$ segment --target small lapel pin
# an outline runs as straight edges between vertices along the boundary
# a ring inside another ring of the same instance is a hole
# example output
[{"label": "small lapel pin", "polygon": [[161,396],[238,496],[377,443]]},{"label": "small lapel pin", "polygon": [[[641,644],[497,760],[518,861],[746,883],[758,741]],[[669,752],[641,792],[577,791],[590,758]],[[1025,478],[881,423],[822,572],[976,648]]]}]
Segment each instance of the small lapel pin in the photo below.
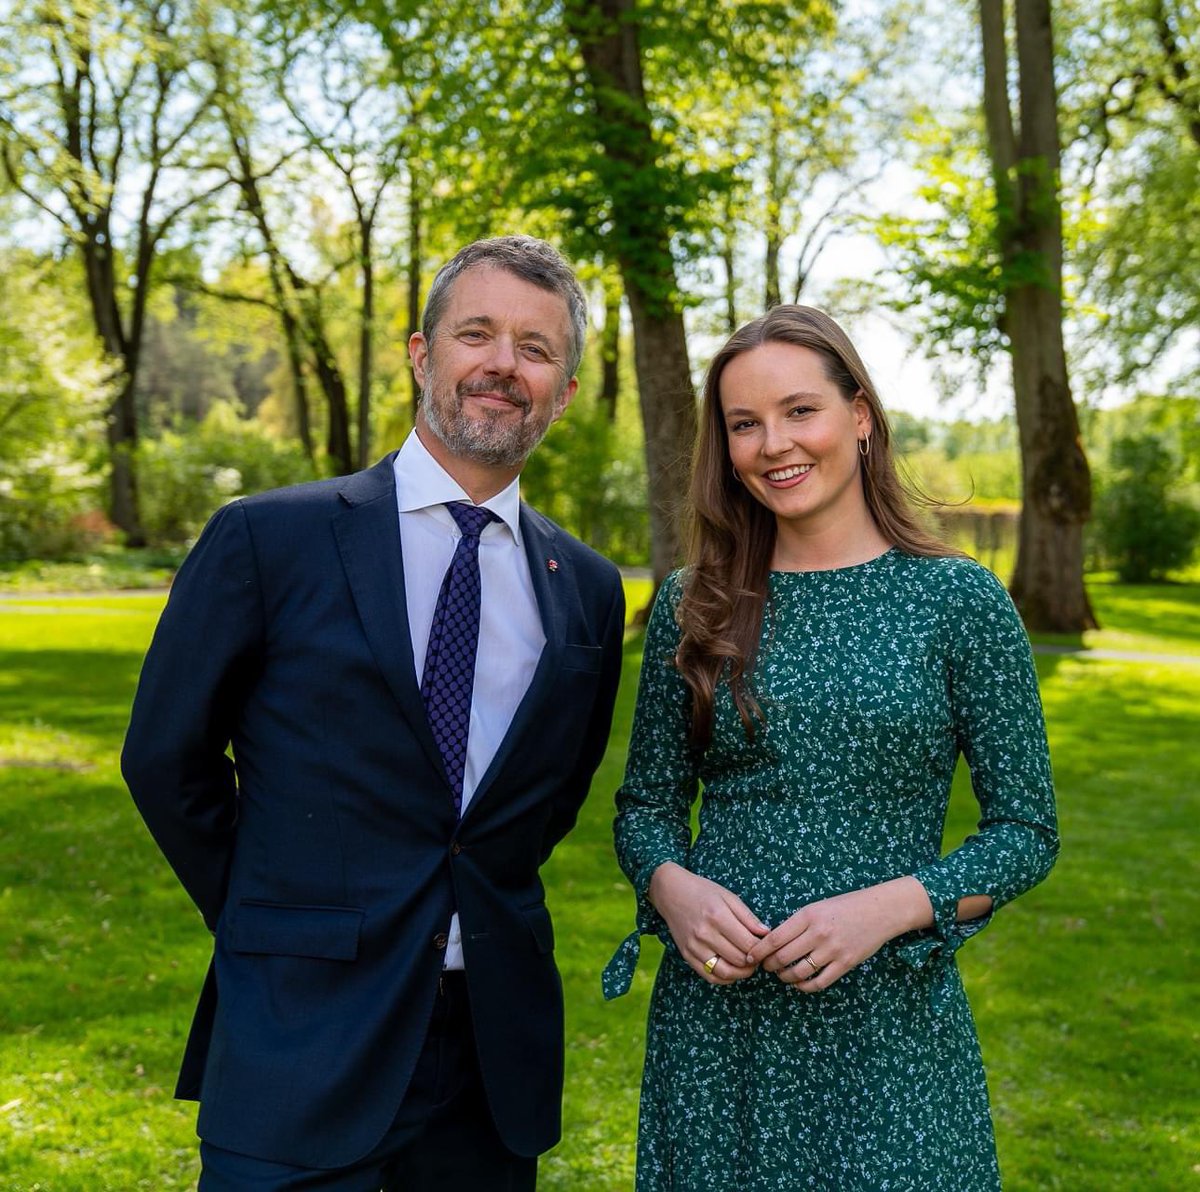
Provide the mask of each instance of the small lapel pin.
[{"label": "small lapel pin", "polygon": [[557,572],[559,565],[556,559],[550,558],[547,561],[548,570],[552,572]]}]

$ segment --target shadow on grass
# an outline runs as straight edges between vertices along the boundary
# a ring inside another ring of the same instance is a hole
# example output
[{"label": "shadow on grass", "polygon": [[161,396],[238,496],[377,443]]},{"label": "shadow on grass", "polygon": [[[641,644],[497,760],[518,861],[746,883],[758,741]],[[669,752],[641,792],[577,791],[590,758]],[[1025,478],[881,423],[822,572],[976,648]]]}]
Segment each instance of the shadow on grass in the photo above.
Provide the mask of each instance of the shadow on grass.
[{"label": "shadow on grass", "polygon": [[1200,646],[1200,584],[1127,585],[1095,582],[1089,585],[1089,593],[1104,629],[1155,637],[1169,637],[1194,646]]},{"label": "shadow on grass", "polygon": [[57,649],[0,653],[0,724],[17,724],[35,719],[72,733],[85,733],[105,738],[110,747],[114,736],[122,738],[142,661],[141,652],[105,652]]}]

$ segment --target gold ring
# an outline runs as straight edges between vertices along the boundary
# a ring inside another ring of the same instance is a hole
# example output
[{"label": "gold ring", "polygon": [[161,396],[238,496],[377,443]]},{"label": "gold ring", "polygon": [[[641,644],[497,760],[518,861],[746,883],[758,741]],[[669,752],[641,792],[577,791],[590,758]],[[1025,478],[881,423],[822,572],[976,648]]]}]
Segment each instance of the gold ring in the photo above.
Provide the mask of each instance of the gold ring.
[{"label": "gold ring", "polygon": [[807,962],[812,970],[813,976],[817,975],[821,970],[821,966],[818,966],[812,959],[810,954],[802,958]]},{"label": "gold ring", "polygon": [[719,960],[719,956],[715,955],[705,962],[703,966],[707,973],[712,975]]}]

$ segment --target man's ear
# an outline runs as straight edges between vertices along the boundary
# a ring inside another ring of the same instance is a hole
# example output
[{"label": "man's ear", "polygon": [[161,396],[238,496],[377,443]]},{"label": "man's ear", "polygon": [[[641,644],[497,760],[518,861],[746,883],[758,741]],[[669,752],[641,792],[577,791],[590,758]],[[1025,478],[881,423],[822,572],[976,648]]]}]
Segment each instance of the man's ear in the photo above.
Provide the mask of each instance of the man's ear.
[{"label": "man's ear", "polygon": [[426,381],[426,369],[429,351],[428,344],[423,333],[417,331],[411,336],[408,345],[409,354],[414,374],[418,387],[423,389]]},{"label": "man's ear", "polygon": [[552,421],[556,421],[563,415],[573,399],[578,389],[578,377],[572,377],[567,383],[555,401],[554,411]]}]

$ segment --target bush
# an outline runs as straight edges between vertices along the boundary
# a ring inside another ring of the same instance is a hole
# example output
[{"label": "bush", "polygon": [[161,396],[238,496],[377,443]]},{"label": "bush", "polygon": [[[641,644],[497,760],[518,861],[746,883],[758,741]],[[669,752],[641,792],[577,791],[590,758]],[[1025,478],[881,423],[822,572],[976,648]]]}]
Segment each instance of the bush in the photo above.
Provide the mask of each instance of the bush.
[{"label": "bush", "polygon": [[1098,482],[1093,525],[1094,544],[1099,558],[1116,569],[1121,582],[1134,583],[1162,580],[1169,571],[1188,565],[1200,543],[1200,510],[1174,494],[1173,487],[1177,470],[1171,451],[1155,436],[1147,434],[1115,440],[1110,450],[1107,473],[1102,473]]},{"label": "bush", "polygon": [[585,398],[576,402],[564,419],[556,424],[528,460],[521,476],[522,498],[619,565],[642,566],[649,562],[649,521],[645,467],[639,438],[610,422],[602,405]]},{"label": "bush", "polygon": [[0,461],[0,561],[11,562],[36,558],[61,559],[95,547],[103,537],[89,516],[99,499],[98,480],[64,450],[49,448],[38,456],[18,461]]},{"label": "bush", "polygon": [[200,424],[177,427],[142,441],[138,449],[138,470],[143,524],[150,541],[157,544],[186,542],[195,537],[216,508],[240,496],[315,478],[314,468],[298,444],[273,439],[255,422],[242,419],[229,403],[216,403]]}]

